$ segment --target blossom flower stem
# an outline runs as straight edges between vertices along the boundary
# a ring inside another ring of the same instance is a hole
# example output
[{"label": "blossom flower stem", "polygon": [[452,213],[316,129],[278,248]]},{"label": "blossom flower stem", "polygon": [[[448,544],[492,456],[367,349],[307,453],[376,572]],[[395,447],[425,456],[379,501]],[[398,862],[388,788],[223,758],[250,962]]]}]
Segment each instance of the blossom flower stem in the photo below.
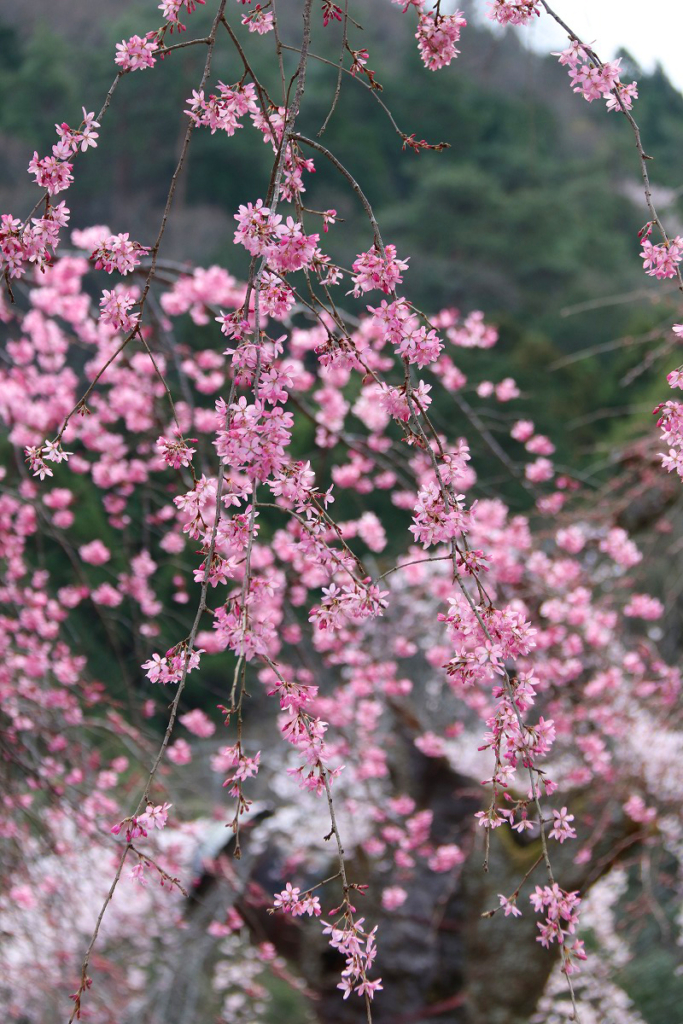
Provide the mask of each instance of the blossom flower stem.
[{"label": "blossom flower stem", "polygon": [[283,56],[283,45],[281,39],[276,5],[275,0],[272,0],[273,26],[276,45],[276,54],[279,68],[282,92],[283,103],[286,103],[286,85]]},{"label": "blossom flower stem", "polygon": [[74,1006],[67,1024],[73,1024],[74,1019],[81,1016],[80,998],[88,989],[88,977],[87,973],[92,953],[99,934],[103,918],[118,885],[127,856],[131,848],[127,843],[120,857],[116,872],[99,913],[92,935],[81,966],[81,977],[78,989],[74,997]]},{"label": "blossom flower stem", "polygon": [[378,223],[368,200],[360,186],[355,179],[342,163],[328,149],[317,142],[299,134],[292,136],[293,141],[298,141],[316,150],[326,157],[346,179],[360,200],[364,208],[372,227],[375,245],[384,258],[385,250]]},{"label": "blossom flower stem", "polygon": [[[145,302],[155,275],[160,245],[165,232],[178,181],[184,166],[192,135],[196,126],[195,121],[190,118],[184,137],[179,158],[172,177],[157,238],[151,250],[151,263],[147,278],[145,282],[139,304],[141,316],[144,309]],[[214,19],[209,36],[208,50],[199,87],[199,92],[203,90],[210,75],[213,53],[215,46],[218,27],[226,6],[227,0],[220,0],[219,7]]]},{"label": "blossom flower stem", "polygon": [[453,397],[456,403],[493,453],[505,467],[516,482],[530,492],[534,494],[534,487],[523,475],[482,421],[478,414],[461,394],[455,393]]},{"label": "blossom flower stem", "polygon": [[341,878],[341,872],[338,872],[333,875],[317,883],[313,886],[306,890],[302,893],[302,897],[310,895],[313,892],[327,884],[340,878]]},{"label": "blossom flower stem", "polygon": [[[343,846],[336,819],[334,803],[326,770],[323,767],[321,771],[330,817],[331,826],[336,842],[339,860],[340,873],[344,894],[344,898],[348,910],[348,900],[350,888],[347,880]],[[371,1002],[368,993],[364,992],[367,1020],[367,1024],[372,1024]],[[348,913],[351,923],[353,920],[352,913],[349,908]],[[363,971],[363,981],[367,980]]]},{"label": "blossom flower stem", "polygon": [[[414,402],[410,388],[409,369],[406,360],[406,392],[411,412],[412,427],[420,437],[429,456],[446,508],[450,508],[452,501],[451,495],[443,480],[438,461],[415,411]],[[529,757],[527,766],[532,794],[541,827],[540,831],[542,851],[548,877],[551,885],[555,883],[544,831],[544,821],[533,766]],[[459,587],[487,640],[492,643],[493,639],[489,630],[480,613],[476,603],[465,584],[457,568],[457,545],[454,538],[451,543],[454,577],[454,581]],[[520,712],[515,702],[513,689],[507,669],[503,669],[504,688],[517,720],[521,735],[524,736],[524,728]],[[473,576],[481,593],[487,594],[476,572]]]},{"label": "blossom flower stem", "polygon": [[[519,895],[524,884],[543,860],[543,854],[542,852],[525,874],[513,893],[508,899],[508,901],[514,901]],[[481,914],[481,918],[491,918],[502,909],[502,904]]]},{"label": "blossom flower stem", "polygon": [[348,43],[348,0],[345,0],[343,16],[342,41],[338,61],[338,66],[337,77],[334,94],[331,106],[323,124],[318,133],[319,137],[323,135],[336,108],[339,99],[343,74],[343,63]]},{"label": "blossom flower stem", "polygon": [[205,38],[197,38],[180,42],[167,47],[161,47],[155,51],[155,56],[162,57],[171,52],[178,49],[200,44],[210,45],[212,40],[210,36]]},{"label": "blossom flower stem", "polygon": [[[296,80],[295,96],[290,107],[286,104],[288,111],[267,192],[267,200],[269,204],[271,217],[275,213],[280,197],[281,182],[288,145],[294,137],[294,128],[298,115],[305,86],[308,52],[310,41],[310,17],[312,0],[306,0],[302,14],[303,26],[303,33],[299,64],[290,84]],[[258,271],[254,279],[255,258],[251,262],[244,305],[247,311],[250,307],[251,296],[254,291],[258,292],[261,279],[267,265],[267,259],[264,255]],[[259,337],[259,327],[255,326],[256,336]]]},{"label": "blossom flower stem", "polygon": [[[179,433],[181,433],[180,425],[171,391],[154,355],[138,326],[137,334],[140,341],[148,355],[156,373],[164,389],[166,397],[169,403],[174,422]],[[196,485],[196,478],[193,467],[190,461],[189,468],[192,475],[193,481]]]},{"label": "blossom flower stem", "polygon": [[[353,912],[349,903],[349,894],[354,886],[349,885],[346,869],[345,858],[342,840],[337,821],[333,796],[326,768],[320,764],[320,774],[325,792],[330,820],[331,830],[327,838],[334,836],[338,856],[339,872],[333,878],[340,878],[342,883],[344,915],[351,925],[353,923]],[[265,654],[261,658],[277,676],[282,685],[286,685],[285,681],[275,662]],[[367,1024],[372,1024],[371,1000],[366,990],[364,994]],[[312,739],[312,733],[308,721],[304,718],[304,725],[309,738]],[[364,970],[362,974],[363,982],[367,981]]]},{"label": "blossom flower stem", "polygon": [[451,555],[444,555],[442,556],[435,556],[402,562],[387,571],[376,578],[374,582],[378,583],[395,572],[410,566],[430,562],[451,561]]},{"label": "blossom flower stem", "polygon": [[130,852],[134,853],[148,865],[155,869],[163,881],[177,888],[185,898],[189,898],[188,892],[180,882],[178,878],[173,877],[166,872],[148,853],[140,851],[133,844],[128,844],[127,848]]},{"label": "blossom flower stem", "polygon": [[221,463],[218,473],[216,496],[216,508],[205,566],[204,577],[201,584],[200,597],[192,627],[187,639],[183,669],[171,710],[164,738],[154,761],[143,793],[135,813],[140,813],[149,800],[150,790],[160,763],[171,737],[181,696],[185,685],[190,660],[195,644],[202,616],[206,609],[210,566],[214,554],[220,514],[220,504],[223,490],[224,468]]},{"label": "blossom flower stem", "polygon": [[[248,597],[251,580],[251,559],[253,547],[256,510],[256,485],[254,484],[252,505],[248,529],[248,536],[241,596],[242,620],[241,618],[242,648],[236,661],[230,698],[230,708],[235,710],[237,717],[237,745],[241,750],[243,720],[242,715],[243,702],[246,691],[246,661],[243,647],[248,625]],[[234,857],[239,860],[241,856],[240,835],[240,815],[246,807],[242,794],[242,780],[238,781],[237,808],[231,826],[235,838]],[[257,377],[254,383],[256,389],[260,373],[260,353],[259,351]],[[239,698],[236,705],[235,700],[238,678],[240,681]]]},{"label": "blossom flower stem", "polygon": [[[316,507],[324,521],[334,530],[341,545],[347,555],[355,561],[361,576],[356,576],[341,560],[332,548],[328,549],[334,561],[338,564],[340,571],[345,571],[360,588],[364,586],[363,580],[367,578],[368,574],[365,570],[359,558],[349,547],[341,534],[338,526],[319,504],[316,500],[312,499],[311,504]],[[288,515],[300,523],[301,527],[308,532],[312,529],[305,518],[290,510],[286,510]],[[256,507],[263,508],[270,508],[281,512],[285,511],[282,506],[269,502],[258,502]]]},{"label": "blossom flower stem", "polygon": [[[406,133],[402,132],[388,106],[382,99],[377,89],[373,87],[346,68],[342,68],[342,73],[346,74],[369,92],[384,111],[396,133],[403,141],[408,137]],[[315,53],[310,53],[310,58],[336,68],[338,65],[334,62]],[[281,49],[300,53],[299,48],[283,44]],[[449,148],[449,144],[445,143],[441,143],[434,147],[436,149],[444,149]]]},{"label": "blossom flower stem", "polygon": [[[329,309],[326,309],[324,305],[313,291],[310,279],[310,275],[307,275],[309,291],[313,302],[317,304],[323,312],[327,312],[328,316],[331,315],[335,323],[339,326],[340,330],[345,331],[344,319],[339,312],[326,286],[322,285],[329,304]],[[305,307],[309,310],[323,328],[329,331],[329,325],[316,307],[307,301],[297,289],[293,288],[293,293],[296,299]],[[350,318],[346,316],[346,323],[349,323]],[[313,422],[315,422],[315,417],[311,416]],[[292,397],[292,402],[297,401]],[[302,405],[301,409],[305,412]]]},{"label": "blossom flower stem", "polygon": [[[179,379],[179,384],[184,400],[190,408],[194,408],[194,399],[187,374],[183,368],[183,363],[178,351],[178,346],[172,328],[170,328],[157,299],[153,291],[148,296],[148,301],[156,327],[163,341],[163,349],[166,355],[173,360],[174,369]],[[194,467],[191,462],[190,469],[195,480]],[[177,424],[177,418],[174,410],[174,416]]]},{"label": "blossom flower stem", "polygon": [[66,416],[62,425],[55,439],[56,443],[61,441],[67,426],[74,414],[85,411],[87,407],[87,400],[94,390],[97,384],[110,365],[114,363],[122,351],[126,348],[130,341],[137,331],[137,325],[126,337],[100,369],[90,383],[88,387],[79,400]]}]

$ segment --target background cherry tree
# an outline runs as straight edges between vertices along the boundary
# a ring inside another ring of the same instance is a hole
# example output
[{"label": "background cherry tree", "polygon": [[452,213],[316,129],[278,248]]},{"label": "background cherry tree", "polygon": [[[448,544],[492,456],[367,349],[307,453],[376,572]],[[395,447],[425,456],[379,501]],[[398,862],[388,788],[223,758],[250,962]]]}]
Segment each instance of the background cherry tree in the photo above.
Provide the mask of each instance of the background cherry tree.
[{"label": "background cherry tree", "polygon": [[[422,310],[410,297],[411,257],[385,238],[352,157],[327,148],[325,134],[345,89],[359,89],[392,122],[398,159],[450,158],[446,142],[420,138],[419,122],[399,127],[352,6],[305,0],[280,18],[279,3],[166,0],[140,6],[140,28],[112,54],[113,80],[99,107],[58,124],[51,152],[28,154],[36,207],[3,215],[0,235],[4,353],[0,407],[10,452],[2,480],[3,633],[2,708],[3,805],[2,989],[10,1020],[266,1020],[284,1011],[301,1020],[643,1020],[617,981],[648,913],[675,928],[659,905],[663,879],[652,875],[652,850],[663,851],[669,892],[677,892],[681,844],[679,671],[657,648],[664,606],[649,584],[657,563],[624,528],[624,512],[656,491],[655,528],[666,537],[682,471],[683,413],[674,399],[657,408],[665,449],[656,461],[635,450],[627,471],[589,492],[580,473],[554,463],[557,440],[507,409],[521,396],[516,380],[496,371],[497,328],[479,309]],[[72,229],[67,196],[91,150],[105,145],[108,115],[136,74],[171,76],[184,48],[194,55],[181,140],[156,236],[99,225]],[[207,132],[230,144],[241,133],[273,154],[269,175],[234,212],[232,236],[244,273],[164,259],[165,234],[194,140]],[[633,135],[647,221],[639,237],[645,274],[680,285],[683,239],[667,230],[653,203],[646,151],[635,119],[638,86],[565,25],[568,46],[556,56],[578,103],[599,101]],[[411,0],[384,6],[384,19],[411,18],[419,55],[429,73],[451,66],[468,40],[464,13]],[[338,253],[345,223],[335,208],[309,209],[306,186],[322,165],[333,171],[366,217],[365,246],[346,263]],[[558,18],[543,0],[496,0],[487,6],[490,20],[524,30],[536,17]],[[323,125],[309,125],[307,81],[316,62],[330,74],[331,100]],[[498,493],[480,487],[476,467],[486,452],[506,480]],[[504,409],[514,457],[488,429],[484,410]],[[479,360],[479,383],[470,402],[458,360],[466,349]],[[683,370],[672,368],[667,384],[682,387]],[[510,488],[524,499],[523,513],[510,505]]]}]

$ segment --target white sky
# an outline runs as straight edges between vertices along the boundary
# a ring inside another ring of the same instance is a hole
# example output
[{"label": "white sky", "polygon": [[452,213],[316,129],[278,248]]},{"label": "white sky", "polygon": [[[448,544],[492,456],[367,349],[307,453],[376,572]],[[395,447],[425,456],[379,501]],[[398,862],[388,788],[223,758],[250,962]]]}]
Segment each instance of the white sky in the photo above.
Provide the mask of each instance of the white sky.
[{"label": "white sky", "polygon": [[[611,59],[620,46],[629,50],[644,70],[651,70],[659,60],[673,84],[683,92],[683,0],[549,0],[549,6],[587,43],[595,42],[595,50],[602,59]],[[534,49],[545,52],[564,48],[566,36],[544,11],[531,25],[514,29]],[[485,10],[485,0],[478,0],[480,7]]]}]

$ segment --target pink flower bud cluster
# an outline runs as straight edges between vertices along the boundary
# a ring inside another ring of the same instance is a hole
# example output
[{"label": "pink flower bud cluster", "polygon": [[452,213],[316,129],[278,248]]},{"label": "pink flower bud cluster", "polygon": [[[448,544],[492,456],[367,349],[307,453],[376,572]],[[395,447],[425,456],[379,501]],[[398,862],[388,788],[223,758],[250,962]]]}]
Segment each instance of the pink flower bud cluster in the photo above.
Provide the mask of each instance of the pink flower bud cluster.
[{"label": "pink flower bud cluster", "polygon": [[342,21],[342,8],[331,0],[322,0],[323,26],[326,27],[332,21]]}]

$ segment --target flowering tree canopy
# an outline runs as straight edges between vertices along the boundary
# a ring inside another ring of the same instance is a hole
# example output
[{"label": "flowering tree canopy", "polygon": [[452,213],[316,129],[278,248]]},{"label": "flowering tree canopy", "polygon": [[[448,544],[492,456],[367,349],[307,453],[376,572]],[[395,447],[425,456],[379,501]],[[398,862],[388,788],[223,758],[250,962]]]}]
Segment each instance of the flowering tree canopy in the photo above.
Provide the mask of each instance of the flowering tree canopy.
[{"label": "flowering tree canopy", "polygon": [[[8,1020],[269,1021],[282,1005],[300,1020],[642,1021],[616,978],[629,957],[628,902],[657,907],[659,879],[644,881],[653,849],[664,851],[672,887],[683,847],[680,815],[680,670],[659,646],[664,605],[647,580],[657,554],[629,534],[624,510],[655,494],[650,530],[665,539],[683,468],[683,405],[672,399],[657,407],[664,449],[657,459],[635,450],[629,470],[590,491],[578,469],[555,464],[556,440],[513,411],[521,387],[496,367],[497,327],[479,309],[421,309],[411,294],[412,257],[385,238],[352,157],[327,148],[325,134],[344,90],[357,89],[392,122],[398,161],[430,151],[450,160],[445,142],[420,139],[418,103],[409,130],[399,128],[351,4],[301,0],[286,13],[278,1],[165,0],[140,6],[140,32],[118,42],[102,107],[58,124],[51,151],[29,158],[36,206],[1,216],[0,411],[6,437],[0,504],[3,572],[1,990]],[[192,70],[177,155],[156,237],[97,224],[70,230],[69,190],[93,149],[106,144],[108,117],[133,75],[173,76],[180,50],[192,47]],[[217,134],[226,148],[238,134],[271,155],[269,177],[235,210],[231,236],[244,273],[165,259],[164,236],[194,139]],[[568,35],[559,59],[577,104],[599,102],[632,138],[647,222],[639,235],[644,272],[682,288],[683,244],[656,212],[637,115],[638,85],[557,17],[545,0],[490,0],[487,18],[521,32],[538,18],[555,18]],[[410,20],[423,67],[431,73],[452,66],[468,39],[463,12],[421,0],[392,0],[381,17]],[[367,221],[362,250],[344,259],[344,221],[336,208],[309,209],[306,184],[322,166],[334,174]],[[308,127],[309,73],[318,64],[330,75],[331,101],[323,126]],[[478,465],[493,458],[506,484],[480,487]],[[502,446],[483,413],[499,409],[508,437]],[[459,365],[464,349],[479,368],[475,390]],[[667,384],[683,389],[683,368],[672,369]]]}]

